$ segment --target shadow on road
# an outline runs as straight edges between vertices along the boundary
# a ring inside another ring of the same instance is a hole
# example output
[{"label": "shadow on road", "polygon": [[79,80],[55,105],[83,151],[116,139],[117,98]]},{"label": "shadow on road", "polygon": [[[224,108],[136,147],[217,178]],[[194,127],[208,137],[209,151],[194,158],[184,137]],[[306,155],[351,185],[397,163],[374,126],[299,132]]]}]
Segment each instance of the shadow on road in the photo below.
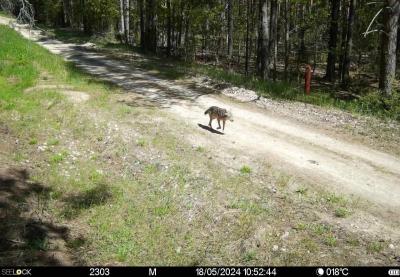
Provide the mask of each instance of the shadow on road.
[{"label": "shadow on road", "polygon": [[198,126],[203,129],[215,134],[223,135],[225,134],[212,128],[208,126],[198,123]]}]

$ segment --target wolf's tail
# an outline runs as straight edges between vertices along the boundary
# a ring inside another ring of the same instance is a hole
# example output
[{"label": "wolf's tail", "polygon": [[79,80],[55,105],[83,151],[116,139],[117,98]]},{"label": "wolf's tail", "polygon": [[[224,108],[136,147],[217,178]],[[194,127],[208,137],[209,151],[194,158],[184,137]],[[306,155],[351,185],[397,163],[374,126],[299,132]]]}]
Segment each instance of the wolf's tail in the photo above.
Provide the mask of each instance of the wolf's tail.
[{"label": "wolf's tail", "polygon": [[204,114],[206,115],[206,114],[210,113],[211,109],[212,108],[208,108],[205,112]]}]

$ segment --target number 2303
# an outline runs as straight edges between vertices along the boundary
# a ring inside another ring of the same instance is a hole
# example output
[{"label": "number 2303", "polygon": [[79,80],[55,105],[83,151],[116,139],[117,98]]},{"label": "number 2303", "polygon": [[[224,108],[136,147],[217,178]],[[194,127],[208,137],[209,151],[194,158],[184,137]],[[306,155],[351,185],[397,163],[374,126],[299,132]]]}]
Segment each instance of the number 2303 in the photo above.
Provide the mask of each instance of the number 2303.
[{"label": "number 2303", "polygon": [[89,275],[92,276],[108,276],[110,275],[110,271],[109,268],[90,268],[90,270]]}]

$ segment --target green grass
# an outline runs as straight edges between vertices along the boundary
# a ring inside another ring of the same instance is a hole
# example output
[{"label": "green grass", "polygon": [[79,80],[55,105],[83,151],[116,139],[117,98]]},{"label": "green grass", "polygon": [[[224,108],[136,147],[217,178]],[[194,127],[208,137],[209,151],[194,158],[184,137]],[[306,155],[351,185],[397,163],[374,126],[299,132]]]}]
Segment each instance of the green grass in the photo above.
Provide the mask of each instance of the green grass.
[{"label": "green grass", "polygon": [[56,164],[61,162],[68,156],[68,152],[64,150],[64,151],[61,152],[53,155],[54,156],[51,156],[49,160],[51,162],[49,163]]},{"label": "green grass", "polygon": [[376,242],[372,242],[368,244],[367,249],[369,253],[378,253],[382,251],[384,247],[384,243],[383,242],[375,241]]},{"label": "green grass", "polygon": [[335,212],[335,216],[338,217],[343,218],[348,216],[349,215],[349,211],[346,208],[340,207],[336,209]]},{"label": "green grass", "polygon": [[0,14],[1,16],[10,18],[13,16],[11,14],[6,11],[0,10]]},{"label": "green grass", "polygon": [[337,245],[337,239],[334,235],[330,234],[327,237],[326,235],[325,242],[327,245],[332,247]]},{"label": "green grass", "polygon": [[245,174],[250,174],[252,172],[251,167],[250,167],[246,165],[242,166],[240,169],[240,173]]},{"label": "green grass", "polygon": [[146,140],[142,138],[137,140],[137,145],[141,147],[144,147],[146,144]]},{"label": "green grass", "polygon": [[60,142],[59,139],[51,138],[53,139],[49,139],[47,142],[47,145],[51,146],[55,146],[59,145]]}]

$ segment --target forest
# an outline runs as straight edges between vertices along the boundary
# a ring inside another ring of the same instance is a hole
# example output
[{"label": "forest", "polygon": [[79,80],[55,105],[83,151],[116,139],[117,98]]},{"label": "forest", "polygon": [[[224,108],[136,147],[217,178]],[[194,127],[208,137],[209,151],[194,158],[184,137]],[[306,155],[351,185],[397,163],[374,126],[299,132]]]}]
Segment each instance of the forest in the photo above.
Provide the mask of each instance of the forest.
[{"label": "forest", "polygon": [[[316,87],[338,99],[362,101],[364,111],[386,115],[398,119],[399,112],[396,75],[397,55],[400,51],[399,26],[399,1],[339,0],[280,1],[234,0],[165,0],[161,1],[153,0],[56,0],[31,0],[29,4],[32,10],[31,15],[20,17],[26,21],[33,20],[32,23],[55,27],[67,27],[81,31],[90,36],[105,38],[110,40],[117,39],[122,43],[148,53],[174,57],[190,62],[198,62],[248,77],[253,77],[270,82],[285,84],[294,84],[295,89],[302,82],[305,67],[308,63],[312,68],[313,78],[318,81]],[[2,0],[3,7],[10,6],[11,0]],[[18,13],[19,4],[15,4],[13,13]]]}]

